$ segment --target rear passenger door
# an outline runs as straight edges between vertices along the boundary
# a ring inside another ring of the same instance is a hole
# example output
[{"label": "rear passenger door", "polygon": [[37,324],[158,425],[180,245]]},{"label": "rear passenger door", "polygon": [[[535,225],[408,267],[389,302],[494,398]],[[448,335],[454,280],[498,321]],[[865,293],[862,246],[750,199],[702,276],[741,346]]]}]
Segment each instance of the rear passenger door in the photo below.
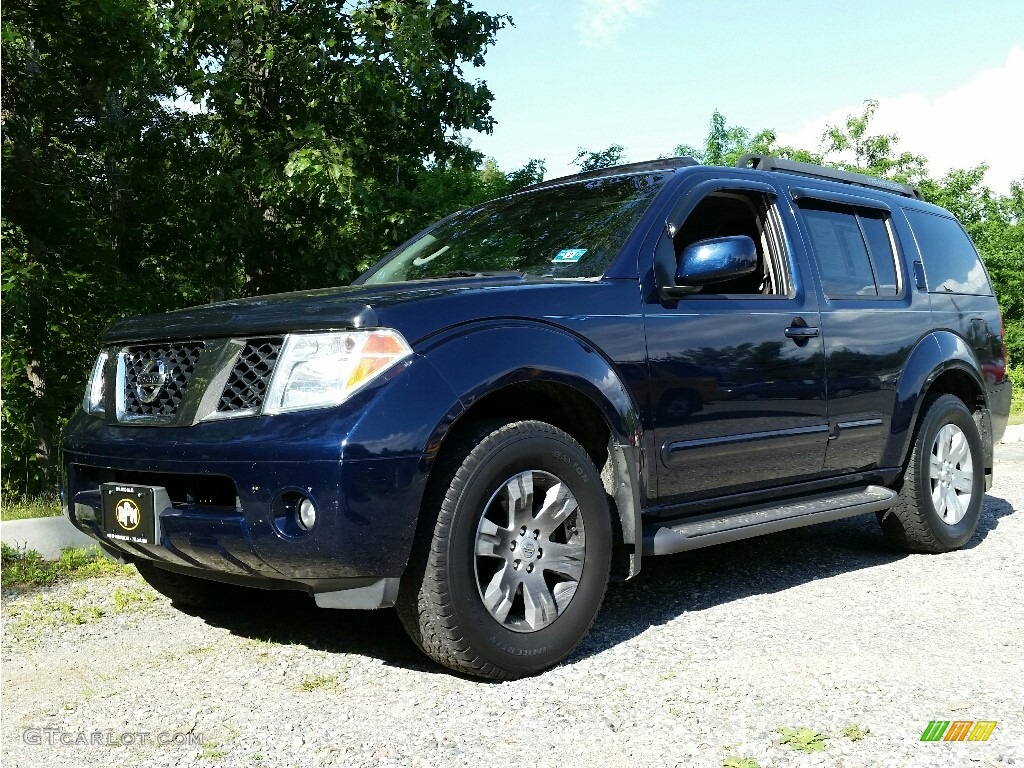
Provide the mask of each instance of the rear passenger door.
[{"label": "rear passenger door", "polygon": [[805,247],[811,253],[823,299],[820,315],[824,343],[829,435],[824,469],[832,475],[875,468],[879,463],[889,431],[899,375],[919,338],[931,328],[926,296],[919,297],[926,311],[911,311],[915,288],[903,252],[899,231],[905,227],[885,202],[871,198],[816,189],[796,189],[792,193]]}]

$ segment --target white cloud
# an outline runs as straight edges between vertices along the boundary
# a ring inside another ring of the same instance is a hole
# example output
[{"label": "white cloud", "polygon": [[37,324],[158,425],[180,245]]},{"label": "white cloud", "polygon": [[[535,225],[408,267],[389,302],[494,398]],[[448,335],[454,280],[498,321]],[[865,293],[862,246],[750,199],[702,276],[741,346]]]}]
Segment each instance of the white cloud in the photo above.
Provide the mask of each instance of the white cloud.
[{"label": "white cloud", "polygon": [[[1019,147],[1024,115],[1020,95],[1024,82],[1024,47],[1011,48],[1004,66],[980,72],[971,82],[931,99],[914,92],[895,97],[878,97],[879,107],[869,127],[870,134],[897,133],[901,140],[896,149],[923,155],[928,159],[930,172],[937,177],[952,168],[969,168],[985,162],[990,168],[985,182],[998,192],[1008,192],[1010,181],[1024,179],[1024,156]],[[827,125],[841,125],[847,115],[860,113],[864,105],[856,104],[846,106],[804,123],[797,131],[779,136],[779,144],[811,148],[821,146],[821,136]]]},{"label": "white cloud", "polygon": [[632,18],[649,15],[659,0],[582,0],[576,28],[580,35],[580,41],[584,46],[596,48],[614,44],[619,33]]}]

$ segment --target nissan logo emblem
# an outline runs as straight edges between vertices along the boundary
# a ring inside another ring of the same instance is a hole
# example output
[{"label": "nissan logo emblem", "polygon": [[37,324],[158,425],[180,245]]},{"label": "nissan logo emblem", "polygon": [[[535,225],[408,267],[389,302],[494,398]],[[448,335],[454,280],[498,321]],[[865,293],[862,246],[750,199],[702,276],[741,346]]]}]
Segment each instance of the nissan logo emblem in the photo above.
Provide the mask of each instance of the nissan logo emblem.
[{"label": "nissan logo emblem", "polygon": [[158,359],[149,361],[143,369],[137,376],[134,389],[139,400],[145,404],[151,403],[159,397],[170,377],[167,364],[162,360]]}]

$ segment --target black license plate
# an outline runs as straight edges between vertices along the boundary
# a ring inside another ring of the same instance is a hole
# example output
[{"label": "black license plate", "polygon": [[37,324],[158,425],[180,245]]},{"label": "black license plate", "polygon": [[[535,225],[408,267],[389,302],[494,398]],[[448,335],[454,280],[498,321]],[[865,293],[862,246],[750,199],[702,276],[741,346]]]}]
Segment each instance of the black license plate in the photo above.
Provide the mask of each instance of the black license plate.
[{"label": "black license plate", "polygon": [[158,492],[165,489],[154,486],[131,484],[107,483],[101,485],[103,517],[103,528],[108,538],[129,543],[142,544],[154,544],[158,542],[157,522],[154,500]]}]

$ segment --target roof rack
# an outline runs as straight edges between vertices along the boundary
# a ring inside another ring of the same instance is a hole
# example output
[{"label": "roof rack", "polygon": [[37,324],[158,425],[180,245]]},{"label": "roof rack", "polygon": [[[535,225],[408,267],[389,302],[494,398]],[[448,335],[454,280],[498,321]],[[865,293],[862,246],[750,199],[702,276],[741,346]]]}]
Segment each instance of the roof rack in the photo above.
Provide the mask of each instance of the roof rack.
[{"label": "roof rack", "polygon": [[649,172],[675,170],[679,168],[700,165],[698,161],[688,156],[675,156],[649,161],[630,163],[591,170],[540,182],[516,191],[523,192],[593,178]]},{"label": "roof rack", "polygon": [[919,189],[910,185],[834,168],[757,154],[745,154],[736,162],[736,167],[768,171],[777,171],[829,180],[876,189],[920,200],[923,199]]}]

